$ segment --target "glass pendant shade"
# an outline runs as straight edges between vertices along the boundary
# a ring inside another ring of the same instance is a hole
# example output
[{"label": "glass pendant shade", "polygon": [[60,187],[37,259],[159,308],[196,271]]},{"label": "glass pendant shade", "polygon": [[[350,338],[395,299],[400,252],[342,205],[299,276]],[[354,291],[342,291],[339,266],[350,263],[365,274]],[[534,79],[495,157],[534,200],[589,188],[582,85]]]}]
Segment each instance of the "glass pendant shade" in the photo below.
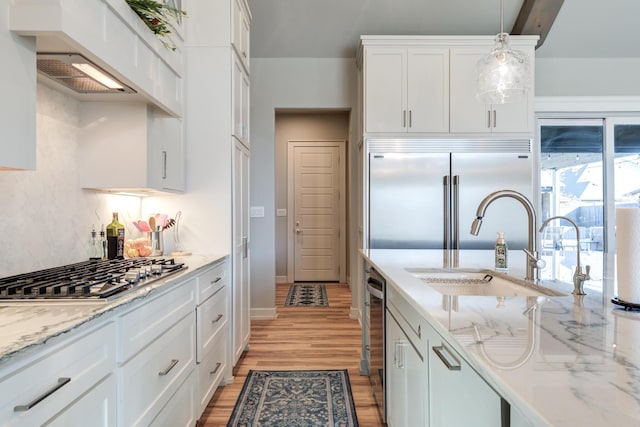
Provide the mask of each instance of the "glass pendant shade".
[{"label": "glass pendant shade", "polygon": [[530,68],[527,55],[520,51],[510,49],[507,33],[501,33],[496,36],[496,45],[490,54],[478,61],[477,66],[477,98],[484,103],[498,104],[518,102],[526,98],[530,84]]}]

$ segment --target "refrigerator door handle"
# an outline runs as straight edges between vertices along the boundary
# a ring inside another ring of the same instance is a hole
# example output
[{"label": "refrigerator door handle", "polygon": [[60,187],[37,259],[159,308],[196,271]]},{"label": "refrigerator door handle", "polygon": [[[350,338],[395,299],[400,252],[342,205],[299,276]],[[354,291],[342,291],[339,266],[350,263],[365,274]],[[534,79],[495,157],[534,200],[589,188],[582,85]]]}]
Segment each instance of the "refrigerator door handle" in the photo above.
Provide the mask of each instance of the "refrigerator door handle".
[{"label": "refrigerator door handle", "polygon": [[453,230],[453,263],[452,267],[457,268],[459,265],[458,260],[458,256],[460,247],[459,224],[459,188],[460,180],[459,175],[453,175],[452,197],[453,213],[452,212]]},{"label": "refrigerator door handle", "polygon": [[443,207],[444,221],[443,244],[444,251],[443,252],[443,261],[444,267],[450,267],[450,254],[451,250],[450,231],[450,213],[451,209],[450,186],[450,177],[446,174],[443,178]]}]

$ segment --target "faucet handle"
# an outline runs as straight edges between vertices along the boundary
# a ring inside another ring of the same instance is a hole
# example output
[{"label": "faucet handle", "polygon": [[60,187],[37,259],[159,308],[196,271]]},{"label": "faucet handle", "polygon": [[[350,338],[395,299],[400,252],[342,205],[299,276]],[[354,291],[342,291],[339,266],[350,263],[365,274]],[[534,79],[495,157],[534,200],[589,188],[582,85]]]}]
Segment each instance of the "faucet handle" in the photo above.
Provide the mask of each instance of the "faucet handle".
[{"label": "faucet handle", "polygon": [[591,267],[590,265],[586,265],[585,268],[585,276],[584,280],[590,280],[590,271]]},{"label": "faucet handle", "polygon": [[529,263],[533,264],[536,268],[541,269],[545,268],[546,266],[546,261],[540,258],[538,258],[538,253],[536,252],[532,252],[525,248],[522,249],[525,253],[530,259],[529,258]]}]

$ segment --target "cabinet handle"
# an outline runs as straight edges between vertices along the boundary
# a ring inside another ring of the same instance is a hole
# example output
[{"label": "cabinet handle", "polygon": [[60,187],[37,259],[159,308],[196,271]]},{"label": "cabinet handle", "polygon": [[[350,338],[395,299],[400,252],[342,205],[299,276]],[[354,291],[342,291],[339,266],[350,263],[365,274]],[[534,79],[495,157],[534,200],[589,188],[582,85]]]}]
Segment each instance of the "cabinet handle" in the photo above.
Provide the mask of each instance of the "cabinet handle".
[{"label": "cabinet handle", "polygon": [[216,319],[212,320],[212,324],[214,324],[218,322],[223,316],[223,314],[219,314]]},{"label": "cabinet handle", "polygon": [[402,121],[402,127],[405,128],[406,126],[406,110],[403,110]]},{"label": "cabinet handle", "polygon": [[243,258],[247,258],[248,256],[248,237],[243,237]]},{"label": "cabinet handle", "polygon": [[497,114],[496,110],[493,110],[493,127],[496,128],[497,124]]},{"label": "cabinet handle", "polygon": [[166,369],[158,373],[159,376],[165,376],[178,364],[179,360],[174,358]]},{"label": "cabinet handle", "polygon": [[24,412],[29,410],[71,381],[70,377],[62,377],[58,379],[57,384],[48,390],[44,392],[44,393],[25,405],[18,405],[14,407],[14,412]]},{"label": "cabinet handle", "polygon": [[[449,370],[453,371],[457,371],[461,370],[461,365],[459,360],[443,345],[437,346],[432,347],[433,350]],[[451,357],[452,361],[449,360]]]},{"label": "cabinet handle", "polygon": [[214,284],[220,281],[222,278],[223,277],[219,276],[214,280],[210,281],[210,284]]},{"label": "cabinet handle", "polygon": [[163,160],[162,173],[162,179],[166,179],[167,177],[167,153],[166,151],[162,151]]},{"label": "cabinet handle", "polygon": [[219,369],[222,364],[221,362],[218,362],[213,370],[208,373],[211,375],[215,375]]},{"label": "cabinet handle", "polygon": [[491,128],[491,112],[489,109],[487,112],[487,127],[490,128]]},{"label": "cabinet handle", "polygon": [[409,110],[409,126],[407,127],[411,128],[412,126],[412,110]]}]

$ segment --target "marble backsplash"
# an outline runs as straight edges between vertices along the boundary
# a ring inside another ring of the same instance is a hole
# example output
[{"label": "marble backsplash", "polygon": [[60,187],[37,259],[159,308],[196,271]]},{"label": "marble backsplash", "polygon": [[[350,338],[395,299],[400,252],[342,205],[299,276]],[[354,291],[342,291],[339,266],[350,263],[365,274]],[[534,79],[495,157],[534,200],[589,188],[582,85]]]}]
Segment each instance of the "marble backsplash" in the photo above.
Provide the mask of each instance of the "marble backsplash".
[{"label": "marble backsplash", "polygon": [[35,171],[0,171],[0,233],[2,240],[0,247],[0,277],[82,261],[88,258],[88,248],[92,226],[98,228],[111,222],[112,212],[118,211],[121,223],[125,224],[127,237],[139,235],[131,222],[140,217],[141,201],[138,197],[113,195],[81,189],[78,180],[78,166],[76,159],[79,129],[78,110],[82,104],[75,99],[42,84],[37,85],[37,165]]}]

